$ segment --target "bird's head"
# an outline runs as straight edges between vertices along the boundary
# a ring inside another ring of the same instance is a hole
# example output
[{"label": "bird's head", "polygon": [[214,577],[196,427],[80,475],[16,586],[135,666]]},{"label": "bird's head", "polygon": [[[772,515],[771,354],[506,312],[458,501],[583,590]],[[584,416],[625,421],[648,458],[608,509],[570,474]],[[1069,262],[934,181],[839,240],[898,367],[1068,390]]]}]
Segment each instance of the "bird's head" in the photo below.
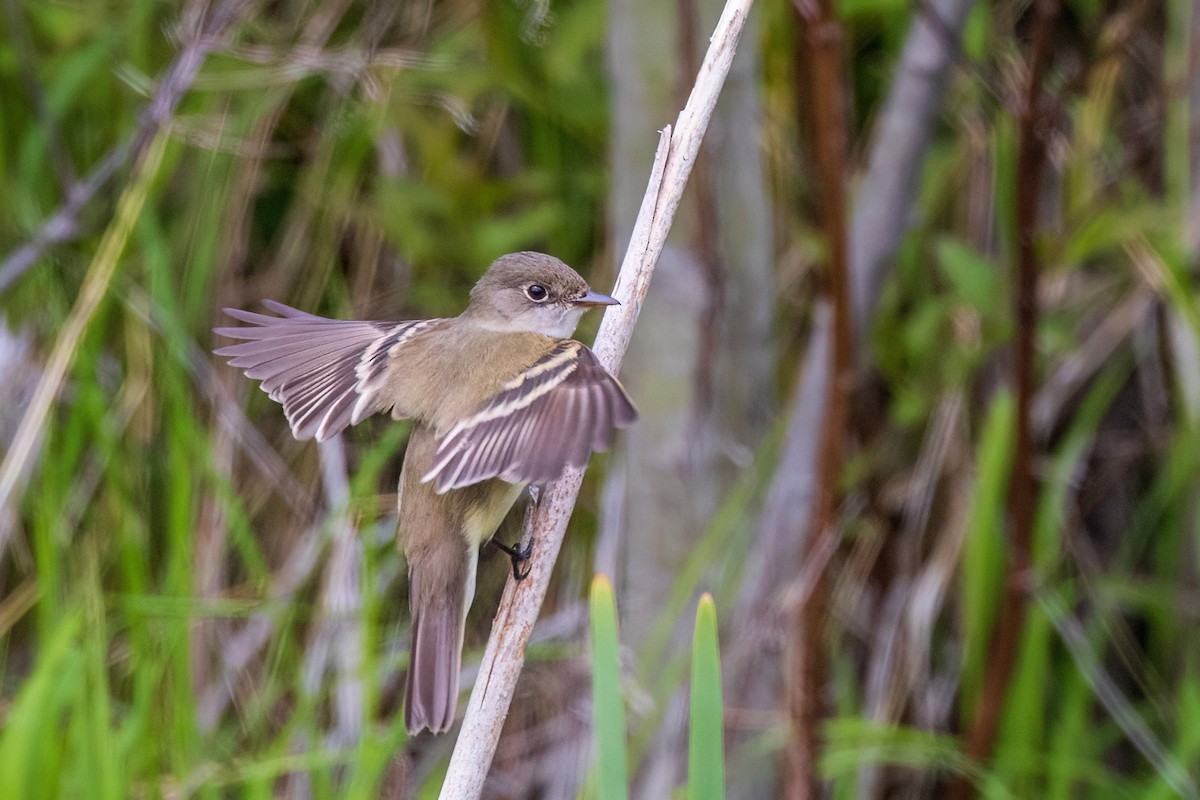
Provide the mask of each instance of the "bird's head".
[{"label": "bird's head", "polygon": [[570,337],[584,312],[592,307],[618,304],[612,297],[591,290],[585,280],[561,260],[545,254],[533,252],[518,252],[499,257],[472,289],[470,306],[464,314],[484,326],[509,332],[534,332],[557,338]]}]

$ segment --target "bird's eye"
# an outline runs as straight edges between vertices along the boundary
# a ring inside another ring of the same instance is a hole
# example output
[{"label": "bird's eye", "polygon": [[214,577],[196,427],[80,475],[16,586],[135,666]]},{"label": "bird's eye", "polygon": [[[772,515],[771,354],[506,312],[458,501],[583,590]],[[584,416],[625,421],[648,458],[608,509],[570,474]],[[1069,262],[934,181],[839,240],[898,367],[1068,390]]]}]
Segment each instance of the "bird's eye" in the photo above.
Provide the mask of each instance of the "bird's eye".
[{"label": "bird's eye", "polygon": [[532,284],[525,289],[526,297],[535,302],[540,302],[545,300],[548,294],[546,288],[539,284]]}]

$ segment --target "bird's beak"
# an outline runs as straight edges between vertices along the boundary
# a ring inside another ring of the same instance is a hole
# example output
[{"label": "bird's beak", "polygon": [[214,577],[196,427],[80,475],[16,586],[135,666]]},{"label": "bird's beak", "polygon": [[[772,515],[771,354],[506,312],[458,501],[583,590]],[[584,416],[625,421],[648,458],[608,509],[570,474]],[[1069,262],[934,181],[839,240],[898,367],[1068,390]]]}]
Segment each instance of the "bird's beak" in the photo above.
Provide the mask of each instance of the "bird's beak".
[{"label": "bird's beak", "polygon": [[619,305],[619,301],[608,295],[589,290],[586,294],[571,301],[573,306],[584,307]]}]

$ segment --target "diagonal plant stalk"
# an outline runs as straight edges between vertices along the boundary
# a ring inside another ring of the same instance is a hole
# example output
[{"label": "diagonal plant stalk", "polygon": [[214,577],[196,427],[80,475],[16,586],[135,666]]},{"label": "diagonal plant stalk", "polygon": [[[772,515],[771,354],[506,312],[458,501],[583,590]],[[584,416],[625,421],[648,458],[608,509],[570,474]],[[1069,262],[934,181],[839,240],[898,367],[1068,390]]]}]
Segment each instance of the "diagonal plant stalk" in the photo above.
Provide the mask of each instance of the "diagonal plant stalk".
[{"label": "diagonal plant stalk", "polygon": [[[493,627],[440,795],[443,800],[466,800],[479,797],[523,666],[525,647],[547,592],[552,570],[582,483],[583,469],[569,469],[559,480],[549,486],[526,519],[522,540],[534,546],[529,578],[518,583],[510,578],[493,622]],[[662,131],[648,187],[612,294],[622,303],[606,312],[593,348],[604,367],[614,374],[618,372],[655,267],[741,35],[752,0],[729,0],[718,22],[693,89],[673,128],[669,125]]]},{"label": "diagonal plant stalk", "polygon": [[[0,467],[0,508],[20,502],[20,490],[32,467],[54,403],[72,365],[79,346],[97,309],[107,294],[119,260],[160,168],[168,137],[165,132],[155,138],[137,165],[132,179],[121,195],[114,220],[105,233],[89,268],[72,311],[63,326],[32,398]],[[0,529],[0,559],[10,539]]]},{"label": "diagonal plant stalk", "polygon": [[42,223],[29,242],[7,255],[0,263],[0,293],[4,292],[41,258],[49,248],[77,239],[83,233],[79,217],[87,206],[117,175],[126,163],[142,161],[151,144],[169,124],[179,103],[190,88],[209,53],[224,46],[227,34],[248,12],[252,4],[251,0],[226,0],[212,9],[206,2],[195,2],[180,13],[185,25],[192,24],[196,29],[186,45],[164,73],[151,100],[143,109],[129,138],[112,148],[84,179],[75,181],[67,188],[65,203]]}]

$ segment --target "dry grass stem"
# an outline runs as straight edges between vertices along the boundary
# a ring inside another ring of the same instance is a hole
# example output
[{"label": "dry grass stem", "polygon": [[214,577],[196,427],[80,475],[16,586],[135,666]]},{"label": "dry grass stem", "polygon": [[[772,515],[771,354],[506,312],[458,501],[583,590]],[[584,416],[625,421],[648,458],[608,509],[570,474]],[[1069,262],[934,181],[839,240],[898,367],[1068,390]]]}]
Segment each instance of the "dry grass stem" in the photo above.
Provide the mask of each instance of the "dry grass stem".
[{"label": "dry grass stem", "polygon": [[[510,579],[500,603],[475,687],[472,693],[440,797],[444,800],[479,798],[523,664],[525,646],[544,600],[553,567],[582,482],[583,470],[570,470],[550,485],[526,523],[523,541],[532,541],[534,547],[531,574],[519,584]],[[665,241],[709,120],[728,71],[752,0],[729,0],[721,16],[691,94],[673,129],[669,125],[662,133],[648,187],[612,294],[622,303],[606,313],[595,342],[595,352],[607,370],[618,373],[652,275]]]}]

